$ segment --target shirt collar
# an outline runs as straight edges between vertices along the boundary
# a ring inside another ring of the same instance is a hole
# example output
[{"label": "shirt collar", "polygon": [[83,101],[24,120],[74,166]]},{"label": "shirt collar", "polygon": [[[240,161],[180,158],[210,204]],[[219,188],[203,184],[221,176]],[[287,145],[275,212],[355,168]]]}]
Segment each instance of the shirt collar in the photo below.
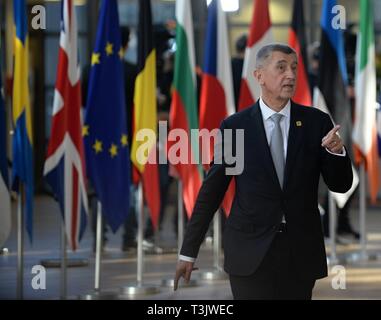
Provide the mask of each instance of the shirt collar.
[{"label": "shirt collar", "polygon": [[[266,104],[261,97],[259,100],[259,104],[264,121],[268,120],[273,114],[278,113],[266,105]],[[285,117],[290,117],[290,115],[291,103],[289,99],[287,103],[284,107],[279,113],[283,115]]]}]

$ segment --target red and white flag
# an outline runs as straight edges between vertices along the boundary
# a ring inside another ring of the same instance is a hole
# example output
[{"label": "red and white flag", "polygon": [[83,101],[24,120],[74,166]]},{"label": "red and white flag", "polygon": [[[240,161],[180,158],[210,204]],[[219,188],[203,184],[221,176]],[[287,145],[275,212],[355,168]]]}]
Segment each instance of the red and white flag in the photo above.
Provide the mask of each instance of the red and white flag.
[{"label": "red and white flag", "polygon": [[74,0],[62,0],[61,5],[62,15],[59,53],[53,110],[51,135],[48,148],[47,157],[44,168],[44,175],[53,190],[55,196],[59,203],[65,226],[67,237],[70,247],[74,250],[78,247],[78,243],[85,229],[87,212],[87,198],[85,182],[85,160],[80,111],[81,107],[80,69],[78,62],[77,29],[76,17],[74,7]]},{"label": "red and white flag", "polygon": [[256,100],[260,97],[260,86],[254,77],[254,70],[256,55],[260,48],[273,42],[273,38],[269,10],[269,0],[255,0],[253,15],[251,22],[249,36],[246,48],[243,68],[239,102],[238,111],[244,110],[254,104]]}]

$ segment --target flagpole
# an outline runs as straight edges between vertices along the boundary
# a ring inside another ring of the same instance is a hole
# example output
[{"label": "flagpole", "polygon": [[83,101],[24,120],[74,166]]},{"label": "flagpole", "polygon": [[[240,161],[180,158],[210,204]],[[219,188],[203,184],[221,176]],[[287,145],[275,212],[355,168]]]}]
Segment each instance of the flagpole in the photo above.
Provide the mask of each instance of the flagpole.
[{"label": "flagpole", "polygon": [[137,197],[137,204],[136,208],[138,209],[138,226],[137,249],[137,280],[136,285],[127,286],[120,289],[122,295],[130,296],[143,295],[147,295],[154,294],[160,292],[157,286],[143,284],[144,260],[143,244],[144,226],[144,210],[143,191],[143,187],[141,181],[138,186]]},{"label": "flagpole", "polygon": [[213,239],[214,237],[213,246],[214,267],[214,268],[218,270],[221,270],[220,262],[221,252],[220,253],[221,247],[221,233],[220,235],[221,229],[221,215],[218,211],[214,218],[213,225]]},{"label": "flagpole", "polygon": [[375,255],[369,255],[367,252],[367,244],[366,221],[366,186],[365,169],[365,165],[363,162],[360,166],[360,172],[359,195],[359,214],[360,236],[360,251],[356,253],[351,254],[348,259],[348,262],[353,263],[359,263],[366,262],[370,260],[377,260],[379,256]]},{"label": "flagpole", "polygon": [[24,223],[23,206],[22,201],[23,203],[23,196],[24,188],[21,182],[19,184],[20,188],[18,196],[17,217],[18,224],[17,227],[17,241],[18,245],[17,252],[18,261],[17,268],[17,300],[23,300],[23,291],[24,261],[23,257],[24,249]]},{"label": "flagpole", "polygon": [[182,181],[178,179],[178,199],[177,203],[178,209],[178,253],[180,253],[181,247],[183,242],[184,234],[184,221],[183,202],[182,196],[183,192],[183,188]]},{"label": "flagpole", "polygon": [[143,262],[144,257],[143,246],[144,221],[144,209],[143,194],[143,190],[142,183],[139,184],[138,193],[138,235],[137,256],[137,283],[138,287],[142,286],[143,278],[143,271],[144,267]]},{"label": "flagpole", "polygon": [[330,255],[328,259],[328,264],[333,265],[339,264],[338,263],[337,253],[336,246],[336,225],[337,211],[336,204],[335,200],[331,191],[328,191],[328,195],[329,221],[329,225],[330,247]]},{"label": "flagpole", "polygon": [[367,251],[366,247],[367,245],[366,222],[366,187],[365,182],[366,184],[365,173],[365,166],[363,162],[360,167],[360,201],[359,205],[360,207],[359,214],[360,236],[360,259],[362,260],[366,260],[367,258]]},{"label": "flagpole", "polygon": [[101,258],[103,235],[103,228],[102,209],[102,205],[100,201],[97,201],[96,229],[96,233],[95,264],[94,287],[94,292],[78,297],[83,300],[116,300],[120,297],[117,293],[113,292],[101,292],[100,284],[101,268]]},{"label": "flagpole", "polygon": [[66,300],[67,296],[67,259],[66,238],[65,223],[66,222],[62,221],[61,226],[61,300]]},{"label": "flagpole", "polygon": [[101,255],[102,235],[102,231],[103,227],[102,222],[102,209],[100,201],[97,201],[97,212],[96,243],[96,250],[95,271],[95,280],[94,289],[96,293],[100,291],[100,283],[101,263]]},{"label": "flagpole", "polygon": [[214,216],[213,225],[213,265],[214,269],[212,271],[208,271],[201,274],[201,278],[205,280],[223,280],[227,279],[227,274],[222,268],[220,264],[221,252],[221,213],[219,209]]}]

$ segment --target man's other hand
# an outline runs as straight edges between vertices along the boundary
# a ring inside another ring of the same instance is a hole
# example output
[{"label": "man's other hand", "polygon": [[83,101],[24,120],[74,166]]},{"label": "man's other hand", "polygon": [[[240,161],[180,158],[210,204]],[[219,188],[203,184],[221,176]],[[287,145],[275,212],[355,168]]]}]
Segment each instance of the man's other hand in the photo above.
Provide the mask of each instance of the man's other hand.
[{"label": "man's other hand", "polygon": [[189,283],[192,271],[197,270],[199,269],[194,267],[194,262],[191,262],[179,260],[176,268],[176,272],[174,282],[174,290],[176,291],[178,287],[178,282],[181,277],[183,277],[185,281],[185,283]]}]

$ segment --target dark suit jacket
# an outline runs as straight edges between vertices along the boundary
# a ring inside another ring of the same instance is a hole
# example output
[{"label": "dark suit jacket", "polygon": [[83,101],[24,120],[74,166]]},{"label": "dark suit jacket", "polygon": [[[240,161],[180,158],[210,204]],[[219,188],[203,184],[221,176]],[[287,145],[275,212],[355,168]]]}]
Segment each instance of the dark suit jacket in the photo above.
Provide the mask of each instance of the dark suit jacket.
[{"label": "dark suit jacket", "polygon": [[[266,137],[259,101],[253,106],[229,117],[222,122],[221,129],[244,129],[244,169],[241,174],[234,176],[236,184],[236,191],[230,215],[225,224],[224,237],[225,270],[230,274],[243,276],[252,274],[258,267],[267,251],[276,233],[277,228],[284,213],[287,223],[287,231],[290,238],[292,255],[299,273],[303,278],[316,279],[327,275],[326,255],[318,206],[318,188],[320,173],[331,191],[344,192],[350,189],[352,182],[351,158],[329,154],[321,145],[322,138],[332,129],[333,125],[328,115],[314,108],[291,103],[291,113],[287,155],[283,191],[279,184]],[[220,205],[232,177],[225,174],[226,162],[221,164],[213,164],[207,175],[199,192],[192,217],[188,225],[180,254],[196,258],[212,217]]]}]

